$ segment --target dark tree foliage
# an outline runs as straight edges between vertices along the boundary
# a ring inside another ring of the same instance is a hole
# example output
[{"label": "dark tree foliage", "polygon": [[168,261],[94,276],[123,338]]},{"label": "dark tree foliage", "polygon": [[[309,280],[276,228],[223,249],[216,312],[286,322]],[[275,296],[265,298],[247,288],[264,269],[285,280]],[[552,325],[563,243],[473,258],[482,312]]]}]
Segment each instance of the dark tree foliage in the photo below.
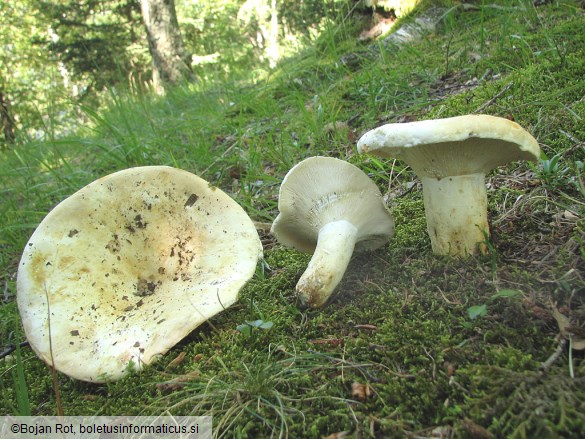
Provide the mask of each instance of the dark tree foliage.
[{"label": "dark tree foliage", "polygon": [[37,0],[37,7],[46,18],[54,34],[44,43],[57,60],[63,62],[73,77],[85,77],[90,84],[86,91],[102,89],[104,86],[127,80],[129,74],[140,75],[149,68],[148,58],[142,49],[145,45],[144,34],[140,11],[140,4],[138,0]]}]

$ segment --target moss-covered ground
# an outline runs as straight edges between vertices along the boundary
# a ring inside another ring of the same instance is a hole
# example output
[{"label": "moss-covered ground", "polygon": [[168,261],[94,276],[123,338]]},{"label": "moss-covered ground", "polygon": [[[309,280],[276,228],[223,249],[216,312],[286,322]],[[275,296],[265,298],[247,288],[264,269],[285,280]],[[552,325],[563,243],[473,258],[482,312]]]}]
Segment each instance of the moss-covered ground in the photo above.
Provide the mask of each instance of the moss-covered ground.
[{"label": "moss-covered ground", "polygon": [[[3,301],[0,310],[0,342],[6,346],[23,341],[15,301],[15,277],[19,256],[33,228],[53,205],[91,180],[123,167],[146,164],[169,164],[196,172],[234,196],[257,222],[274,220],[279,184],[288,169],[306,156],[325,155],[347,159],[369,174],[385,195],[396,222],[396,234],[386,247],[353,258],[334,298],[323,309],[303,309],[295,298],[294,288],[310,257],[282,247],[264,232],[265,265],[242,291],[239,302],[194,331],[156,363],[117,382],[97,385],[57,375],[63,411],[68,415],[212,415],[216,437],[326,437],[585,438],[585,355],[577,349],[585,334],[585,191],[583,168],[585,154],[585,14],[581,1],[540,2],[495,0],[491,2],[424,4],[400,25],[429,14],[438,19],[436,27],[408,44],[358,43],[356,39],[364,20],[342,9],[340,21],[330,24],[312,48],[281,64],[265,81],[254,84],[219,84],[204,90],[178,90],[164,99],[114,94],[109,109],[93,115],[93,129],[76,137],[24,145],[2,156],[2,233],[0,237]],[[471,113],[491,114],[516,120],[537,138],[544,154],[538,164],[519,163],[495,170],[487,176],[491,234],[486,255],[461,259],[433,255],[426,229],[420,182],[403,162],[358,156],[355,145],[360,134],[381,124]],[[58,411],[50,369],[26,346],[0,360],[0,413],[53,415]],[[238,325],[257,320],[272,322],[272,327],[238,331]]]}]

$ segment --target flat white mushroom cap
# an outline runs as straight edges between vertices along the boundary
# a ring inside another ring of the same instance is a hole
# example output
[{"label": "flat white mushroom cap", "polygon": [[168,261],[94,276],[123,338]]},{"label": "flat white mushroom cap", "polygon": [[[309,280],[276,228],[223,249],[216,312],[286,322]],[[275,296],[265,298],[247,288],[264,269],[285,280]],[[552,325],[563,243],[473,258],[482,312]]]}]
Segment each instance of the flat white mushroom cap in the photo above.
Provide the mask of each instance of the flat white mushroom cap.
[{"label": "flat white mushroom cap", "polygon": [[369,153],[385,157],[400,158],[410,165],[419,177],[443,178],[449,176],[468,175],[487,172],[496,167],[517,160],[537,161],[540,155],[540,149],[536,139],[516,123],[504,118],[486,115],[466,115],[449,118],[383,125],[364,134],[358,142],[358,152]]},{"label": "flat white mushroom cap", "polygon": [[46,362],[62,372],[80,380],[100,382],[122,378],[131,361],[139,369],[167,351],[201,323],[234,303],[241,288],[254,273],[263,248],[251,220],[240,206],[226,194],[199,177],[188,172],[164,166],[152,166],[127,169],[96,180],[56,206],[38,226],[26,246],[19,265],[17,283],[17,302],[26,335],[34,351]]},{"label": "flat white mushroom cap", "polygon": [[278,208],[280,212],[273,224],[272,231],[283,245],[293,247],[302,252],[314,253],[319,232],[326,224],[342,220],[349,222],[358,229],[355,251],[372,250],[385,244],[394,233],[394,222],[377,186],[366,174],[354,165],[339,159],[327,157],[310,157],[295,165],[284,178],[280,188]]}]

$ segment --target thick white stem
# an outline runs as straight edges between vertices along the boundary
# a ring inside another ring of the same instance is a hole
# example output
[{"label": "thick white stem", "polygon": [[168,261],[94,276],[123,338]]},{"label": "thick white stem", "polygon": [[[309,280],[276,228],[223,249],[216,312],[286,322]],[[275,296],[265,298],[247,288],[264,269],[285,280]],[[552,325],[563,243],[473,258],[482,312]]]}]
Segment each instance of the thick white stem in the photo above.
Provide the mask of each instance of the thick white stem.
[{"label": "thick white stem", "polygon": [[342,220],[329,223],[322,228],[319,232],[317,246],[306,270],[297,284],[296,289],[302,302],[312,307],[319,307],[324,305],[342,278],[353,253],[358,232],[357,228],[347,221]]},{"label": "thick white stem", "polygon": [[439,179],[431,178],[422,178],[425,211],[427,222],[427,229],[431,239],[433,253],[463,256],[475,254],[478,250],[484,252],[485,248],[484,242],[489,233],[489,228],[487,218],[487,197],[485,183],[485,174],[473,174]]}]

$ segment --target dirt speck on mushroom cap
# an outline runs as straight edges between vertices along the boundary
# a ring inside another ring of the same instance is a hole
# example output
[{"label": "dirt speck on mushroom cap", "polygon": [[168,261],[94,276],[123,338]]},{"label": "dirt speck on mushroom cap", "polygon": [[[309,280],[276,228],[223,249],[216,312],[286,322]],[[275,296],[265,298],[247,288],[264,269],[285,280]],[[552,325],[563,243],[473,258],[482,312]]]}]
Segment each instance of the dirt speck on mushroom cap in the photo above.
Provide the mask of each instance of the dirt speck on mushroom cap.
[{"label": "dirt speck on mushroom cap", "polygon": [[89,381],[121,378],[130,360],[140,367],[166,351],[202,322],[234,303],[240,289],[253,274],[263,249],[252,222],[240,206],[222,191],[209,189],[207,182],[188,172],[166,167],[155,166],[129,169],[101,178],[77,192],[54,208],[39,225],[26,246],[20,262],[17,283],[19,309],[27,337],[33,349],[50,365],[48,304],[50,308],[51,337],[56,368],[76,378]]}]

